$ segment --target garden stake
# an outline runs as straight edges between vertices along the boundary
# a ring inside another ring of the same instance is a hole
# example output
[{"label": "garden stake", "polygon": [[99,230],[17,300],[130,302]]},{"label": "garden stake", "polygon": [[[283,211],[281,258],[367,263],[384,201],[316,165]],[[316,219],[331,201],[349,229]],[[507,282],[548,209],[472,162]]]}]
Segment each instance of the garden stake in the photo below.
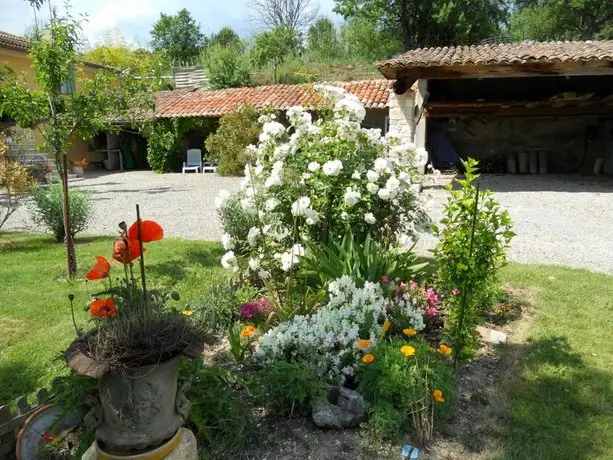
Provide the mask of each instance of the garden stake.
[{"label": "garden stake", "polygon": [[[454,368],[457,372],[458,362],[458,353],[460,353],[464,346],[464,337],[465,335],[463,330],[464,326],[465,315],[467,296],[468,281],[465,281],[462,290],[462,296],[458,330],[461,338],[459,343],[454,344]],[[469,259],[472,259],[476,221],[478,206],[480,184],[477,183],[475,195],[475,205],[472,218],[472,225],[469,252]]]},{"label": "garden stake", "polygon": [[147,309],[147,292],[145,272],[144,259],[144,250],[142,238],[142,234],[140,213],[139,204],[136,204],[137,224],[138,234],[138,238],[140,253],[140,262],[141,276],[143,292],[143,300],[145,309]]}]

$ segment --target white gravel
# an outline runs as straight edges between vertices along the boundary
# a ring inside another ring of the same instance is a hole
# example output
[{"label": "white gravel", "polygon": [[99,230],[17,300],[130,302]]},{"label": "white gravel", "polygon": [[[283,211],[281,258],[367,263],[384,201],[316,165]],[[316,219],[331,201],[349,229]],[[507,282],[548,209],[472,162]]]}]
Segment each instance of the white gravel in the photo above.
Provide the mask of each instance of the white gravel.
[{"label": "white gravel", "polygon": [[[481,179],[481,188],[488,188],[496,193],[496,198],[502,206],[508,210],[514,224],[514,230],[517,235],[513,240],[509,256],[510,261],[560,265],[613,274],[613,177],[566,176],[558,175],[531,176],[485,175]],[[448,197],[445,189],[425,189],[428,202],[427,208],[432,219],[438,221],[442,215],[443,205]],[[421,248],[434,244],[434,238],[426,236],[419,244]]]},{"label": "white gravel", "polygon": [[[570,176],[527,176],[491,175],[481,178],[483,186],[493,190],[502,206],[509,210],[517,235],[513,241],[509,257],[511,261],[562,265],[609,273],[613,273],[613,178]],[[71,186],[92,191],[95,202],[95,216],[87,232],[93,234],[115,234],[118,221],[133,221],[135,214],[135,204],[139,203],[143,217],[157,220],[164,228],[169,237],[203,240],[219,240],[222,232],[213,202],[220,189],[237,191],[241,179],[221,177],[213,174],[172,174],[158,175],[148,171],[131,171],[127,172],[89,174],[86,178],[71,180]],[[434,220],[440,219],[447,192],[440,188],[425,188],[429,213]],[[26,208],[21,208],[4,226],[3,230],[42,231],[31,224]],[[434,237],[425,236],[418,245],[424,249],[434,244]]]}]

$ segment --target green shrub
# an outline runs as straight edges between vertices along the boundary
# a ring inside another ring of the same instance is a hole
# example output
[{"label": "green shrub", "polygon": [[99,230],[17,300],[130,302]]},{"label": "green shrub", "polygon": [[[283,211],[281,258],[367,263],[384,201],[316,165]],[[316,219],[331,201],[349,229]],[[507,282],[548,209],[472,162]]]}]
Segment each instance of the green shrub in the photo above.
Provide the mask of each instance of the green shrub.
[{"label": "green shrub", "polygon": [[433,229],[441,239],[433,251],[437,264],[438,289],[446,298],[445,307],[449,312],[448,327],[456,359],[467,359],[473,356],[477,347],[475,326],[481,321],[481,313],[491,307],[492,300],[496,298],[499,290],[498,272],[506,262],[506,252],[515,233],[511,232],[512,224],[507,211],[501,210],[500,206],[493,198],[493,193],[488,190],[479,190],[475,183],[479,176],[477,169],[478,162],[470,158],[462,163],[466,171],[464,179],[455,179],[459,189],[453,190],[451,183],[447,187],[450,193],[441,222],[442,230],[433,225]]},{"label": "green shrub", "polygon": [[147,160],[152,170],[159,173],[175,171],[179,166],[180,158],[176,132],[172,123],[167,121],[155,121],[152,125],[146,132],[147,138]]},{"label": "green shrub", "polygon": [[214,44],[207,49],[203,60],[209,74],[209,81],[213,89],[229,88],[251,86],[250,64],[248,58],[238,46],[224,46],[220,44]]},{"label": "green shrub", "polygon": [[[370,364],[363,364],[359,376],[359,390],[363,395],[369,406],[370,422],[370,429],[379,436],[392,438],[402,431],[406,431],[410,426],[417,431],[412,414],[416,409],[425,407],[425,414],[431,413],[433,407],[435,418],[441,415],[448,415],[453,404],[453,373],[450,361],[438,352],[431,351],[426,343],[419,341],[392,340],[379,343],[374,349],[367,351],[375,358]],[[432,393],[436,390],[441,390],[445,403],[434,402]],[[406,356],[401,349],[405,346],[414,348],[414,355]]]},{"label": "green shrub", "polygon": [[[57,242],[63,241],[65,234],[63,208],[63,195],[62,186],[58,184],[49,186],[39,186],[32,189],[31,195],[32,201],[29,207],[33,220],[36,224],[45,226],[54,236]],[[92,213],[93,203],[90,194],[79,190],[69,190],[69,198],[71,229],[72,236],[79,232],[85,230],[92,217]]]},{"label": "green shrub", "polygon": [[226,204],[219,209],[219,215],[223,229],[227,234],[231,235],[234,242],[234,252],[238,255],[245,255],[249,254],[251,249],[247,241],[247,237],[251,228],[260,226],[257,214],[249,213],[242,208],[239,197],[234,196],[229,198]]},{"label": "green shrub", "polygon": [[297,414],[303,415],[309,412],[311,402],[322,398],[325,394],[326,382],[316,377],[319,373],[315,365],[309,362],[289,362],[278,360],[263,367],[250,376],[249,387],[257,403],[263,405],[269,414],[283,416]]},{"label": "green shrub", "polygon": [[217,172],[221,175],[240,176],[244,174],[245,165],[252,160],[251,154],[246,149],[248,145],[257,143],[262,125],[258,122],[259,114],[252,106],[243,105],[233,112],[222,117],[217,131],[206,139],[205,144],[206,149],[209,153],[209,159],[217,163]]},{"label": "green shrub", "polygon": [[192,378],[192,384],[186,395],[192,404],[188,420],[190,427],[194,432],[198,440],[201,453],[205,452],[210,456],[204,458],[238,458],[250,440],[254,432],[254,427],[250,403],[245,393],[241,391],[242,383],[230,372],[220,368],[206,367],[198,360],[189,361],[185,360],[181,375]]},{"label": "green shrub", "polygon": [[194,318],[207,332],[215,334],[225,334],[236,318],[237,318],[238,306],[234,291],[229,285],[225,284],[215,286],[208,292],[193,306]]}]

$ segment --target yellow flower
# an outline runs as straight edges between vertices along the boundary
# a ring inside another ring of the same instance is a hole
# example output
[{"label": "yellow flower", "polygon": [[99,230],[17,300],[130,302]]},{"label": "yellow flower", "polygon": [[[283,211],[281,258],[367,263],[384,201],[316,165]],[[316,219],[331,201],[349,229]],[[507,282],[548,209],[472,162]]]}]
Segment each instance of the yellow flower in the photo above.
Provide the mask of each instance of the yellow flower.
[{"label": "yellow flower", "polygon": [[362,362],[366,364],[369,364],[373,362],[375,358],[373,354],[367,353],[369,354],[364,355],[362,359]]},{"label": "yellow flower", "polygon": [[382,336],[385,336],[386,332],[387,333],[391,326],[391,322],[387,320],[386,320],[383,325],[382,330]]},{"label": "yellow flower", "polygon": [[446,402],[445,401],[441,390],[438,389],[434,391],[432,395],[434,400],[437,402],[442,403]]},{"label": "yellow flower", "polygon": [[257,331],[256,327],[252,325],[250,325],[243,328],[240,333],[241,337],[250,337],[254,335]]},{"label": "yellow flower", "polygon": [[415,349],[414,347],[409,345],[406,345],[400,348],[401,352],[407,357],[415,355]]},{"label": "yellow flower", "polygon": [[444,344],[440,344],[439,347],[439,351],[444,354],[446,355],[450,355],[452,352],[452,348]]},{"label": "yellow flower", "polygon": [[403,330],[403,334],[407,335],[405,336],[411,337],[417,334],[417,332],[415,329],[411,328],[407,328]]},{"label": "yellow flower", "polygon": [[191,316],[193,315],[193,311],[189,310],[184,310],[186,311],[182,311],[182,314],[185,316]]},{"label": "yellow flower", "polygon": [[372,343],[372,341],[370,340],[358,340],[357,342],[357,346],[362,349],[365,349],[369,347]]}]

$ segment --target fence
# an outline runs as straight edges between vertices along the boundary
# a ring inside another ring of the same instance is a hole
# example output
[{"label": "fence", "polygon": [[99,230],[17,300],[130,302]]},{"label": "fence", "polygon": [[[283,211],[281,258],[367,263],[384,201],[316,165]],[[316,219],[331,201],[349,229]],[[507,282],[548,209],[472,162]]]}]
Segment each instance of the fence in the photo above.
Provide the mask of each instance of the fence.
[{"label": "fence", "polygon": [[52,397],[48,391],[44,388],[38,390],[35,397],[37,402],[31,406],[24,395],[16,399],[16,405],[17,413],[15,416],[8,406],[0,406],[0,459],[8,458],[12,458],[14,454],[16,446],[17,434],[27,420],[36,410],[50,402]]}]

